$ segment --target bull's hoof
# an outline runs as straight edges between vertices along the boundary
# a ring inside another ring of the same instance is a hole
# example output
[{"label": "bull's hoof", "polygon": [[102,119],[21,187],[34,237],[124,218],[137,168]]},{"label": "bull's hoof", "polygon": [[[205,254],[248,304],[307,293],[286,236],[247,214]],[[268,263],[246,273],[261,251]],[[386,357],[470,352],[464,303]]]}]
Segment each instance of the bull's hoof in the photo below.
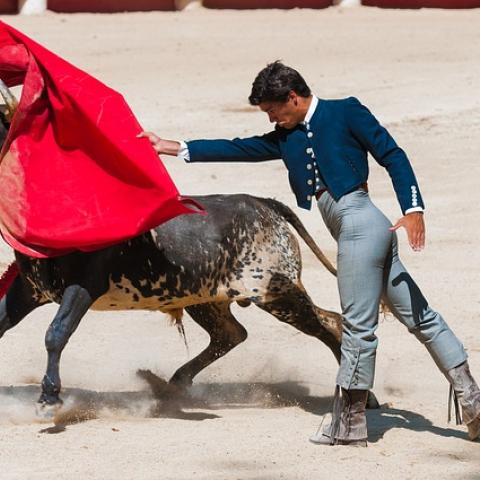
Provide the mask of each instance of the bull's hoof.
[{"label": "bull's hoof", "polygon": [[51,404],[44,401],[38,401],[36,405],[36,414],[39,418],[47,420],[52,420],[58,413],[63,405],[63,401],[59,400],[55,403]]},{"label": "bull's hoof", "polygon": [[369,390],[368,395],[366,406],[367,409],[378,409],[380,408],[380,404],[377,399],[375,395],[371,390],[370,392]]},{"label": "bull's hoof", "polygon": [[137,374],[138,376],[148,383],[153,394],[158,400],[167,401],[178,400],[183,398],[185,391],[182,387],[174,383],[168,382],[155,374],[149,370],[138,369]]},{"label": "bull's hoof", "polygon": [[177,387],[182,392],[186,393],[189,388],[192,387],[193,383],[192,378],[188,375],[179,374],[176,372],[171,378],[168,383],[173,386]]},{"label": "bull's hoof", "polygon": [[189,380],[178,380],[178,381],[172,378],[168,382],[168,383],[172,388],[176,389],[178,393],[183,395],[187,395],[189,390],[192,386],[193,382]]}]

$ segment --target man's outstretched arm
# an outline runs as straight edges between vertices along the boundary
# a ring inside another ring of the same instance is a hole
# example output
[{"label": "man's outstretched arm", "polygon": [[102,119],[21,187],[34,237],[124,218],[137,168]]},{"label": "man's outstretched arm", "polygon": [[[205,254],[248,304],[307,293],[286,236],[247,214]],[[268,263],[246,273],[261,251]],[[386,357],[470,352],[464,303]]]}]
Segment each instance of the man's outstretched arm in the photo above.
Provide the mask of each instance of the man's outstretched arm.
[{"label": "man's outstretched arm", "polygon": [[185,142],[181,142],[162,139],[151,132],[142,132],[138,138],[148,138],[156,151],[160,154],[182,156],[186,162],[257,162],[277,159],[281,158],[281,154],[278,142],[278,133],[274,131],[264,135],[245,138],[236,138],[232,140],[196,140]]}]

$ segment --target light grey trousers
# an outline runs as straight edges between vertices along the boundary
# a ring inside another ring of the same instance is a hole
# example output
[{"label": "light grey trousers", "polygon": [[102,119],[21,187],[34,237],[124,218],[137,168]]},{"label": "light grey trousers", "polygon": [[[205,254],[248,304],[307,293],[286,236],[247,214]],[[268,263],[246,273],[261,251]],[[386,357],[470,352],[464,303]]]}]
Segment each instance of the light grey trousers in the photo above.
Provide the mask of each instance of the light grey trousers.
[{"label": "light grey trousers", "polygon": [[367,192],[362,188],[343,196],[337,203],[327,191],[319,198],[318,207],[328,228],[338,244],[337,268],[338,272],[338,283],[343,319],[343,334],[341,350],[341,361],[336,384],[346,389],[371,389],[374,381],[376,351],[378,342],[375,332],[378,325],[379,305],[382,297],[394,316],[399,320],[424,344],[442,373],[461,364],[468,358],[461,343],[448,326],[440,314],[431,309],[420,290],[399,259],[396,233],[390,231],[391,223],[372,202]]}]

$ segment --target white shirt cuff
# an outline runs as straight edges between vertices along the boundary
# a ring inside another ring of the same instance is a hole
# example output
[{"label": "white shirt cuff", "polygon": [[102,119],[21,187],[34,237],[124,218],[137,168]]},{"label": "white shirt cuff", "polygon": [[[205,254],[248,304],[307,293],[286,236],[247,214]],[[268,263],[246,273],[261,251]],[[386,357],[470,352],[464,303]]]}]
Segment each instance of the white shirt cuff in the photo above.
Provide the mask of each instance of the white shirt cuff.
[{"label": "white shirt cuff", "polygon": [[177,156],[178,159],[183,160],[186,162],[189,162],[190,160],[190,155],[188,147],[185,141],[180,141],[180,149]]},{"label": "white shirt cuff", "polygon": [[410,213],[418,212],[422,212],[425,210],[421,207],[414,207],[410,208],[405,211],[405,215],[409,214]]}]

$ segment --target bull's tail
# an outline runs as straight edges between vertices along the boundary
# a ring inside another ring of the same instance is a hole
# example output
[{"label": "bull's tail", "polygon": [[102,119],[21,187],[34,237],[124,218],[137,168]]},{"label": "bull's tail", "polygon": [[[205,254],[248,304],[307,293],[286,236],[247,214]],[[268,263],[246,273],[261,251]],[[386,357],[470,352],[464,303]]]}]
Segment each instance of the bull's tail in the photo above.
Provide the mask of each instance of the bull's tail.
[{"label": "bull's tail", "polygon": [[16,262],[12,262],[5,271],[0,278],[0,300],[5,296],[14,281],[18,275],[19,271],[18,266]]},{"label": "bull's tail", "polygon": [[309,247],[315,255],[321,262],[333,275],[337,276],[337,270],[321,250],[306,229],[298,217],[289,207],[278,201],[270,198],[271,199],[260,199],[276,212],[286,219],[292,226]]},{"label": "bull's tail", "polygon": [[180,336],[183,340],[188,354],[190,353],[184,325],[183,320],[184,310],[182,307],[177,309],[173,309],[166,312],[169,316],[170,324],[176,327],[178,332]]}]

